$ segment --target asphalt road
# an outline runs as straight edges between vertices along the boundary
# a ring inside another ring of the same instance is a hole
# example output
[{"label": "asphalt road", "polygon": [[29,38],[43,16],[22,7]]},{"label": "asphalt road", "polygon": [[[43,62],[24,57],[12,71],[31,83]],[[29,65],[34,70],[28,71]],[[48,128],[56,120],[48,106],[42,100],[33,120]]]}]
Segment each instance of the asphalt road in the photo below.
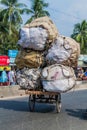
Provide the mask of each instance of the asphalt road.
[{"label": "asphalt road", "polygon": [[58,114],[56,113],[55,108],[55,103],[54,105],[46,104],[37,104],[36,107],[36,111],[32,113],[33,112],[29,112],[28,107],[28,97],[24,97],[12,99],[4,100],[0,100],[0,130],[87,130],[87,118],[85,113],[87,106],[87,90],[82,91],[82,90],[80,91],[76,91],[68,93],[62,94],[62,108],[60,113]]}]

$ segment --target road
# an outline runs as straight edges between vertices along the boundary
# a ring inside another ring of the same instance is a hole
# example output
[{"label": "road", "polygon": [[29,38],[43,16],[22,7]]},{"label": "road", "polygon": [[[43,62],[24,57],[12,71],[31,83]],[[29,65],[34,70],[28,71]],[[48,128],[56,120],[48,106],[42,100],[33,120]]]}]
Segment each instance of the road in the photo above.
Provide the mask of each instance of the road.
[{"label": "road", "polygon": [[87,90],[83,90],[79,91],[75,91],[68,93],[62,94],[62,108],[60,113],[58,114],[56,113],[55,108],[55,103],[54,105],[44,104],[37,104],[36,107],[36,111],[34,112],[33,113],[28,111],[28,106],[27,101],[28,103],[28,97],[15,98],[13,99],[0,100],[0,130],[87,130],[87,118],[85,115],[85,111],[87,107]]}]

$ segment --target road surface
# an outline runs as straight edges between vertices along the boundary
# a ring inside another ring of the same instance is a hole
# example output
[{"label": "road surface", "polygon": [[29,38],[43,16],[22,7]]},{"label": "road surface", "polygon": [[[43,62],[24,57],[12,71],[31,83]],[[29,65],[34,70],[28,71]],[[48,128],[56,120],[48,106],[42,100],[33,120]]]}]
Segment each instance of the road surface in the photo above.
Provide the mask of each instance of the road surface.
[{"label": "road surface", "polygon": [[87,130],[87,118],[85,113],[87,106],[87,90],[82,90],[80,91],[75,91],[68,93],[62,94],[62,108],[60,113],[58,114],[56,113],[55,108],[55,103],[54,105],[44,104],[37,104],[36,107],[36,111],[34,112],[33,113],[28,111],[28,97],[23,97],[11,99],[6,99],[0,100],[0,130]]}]

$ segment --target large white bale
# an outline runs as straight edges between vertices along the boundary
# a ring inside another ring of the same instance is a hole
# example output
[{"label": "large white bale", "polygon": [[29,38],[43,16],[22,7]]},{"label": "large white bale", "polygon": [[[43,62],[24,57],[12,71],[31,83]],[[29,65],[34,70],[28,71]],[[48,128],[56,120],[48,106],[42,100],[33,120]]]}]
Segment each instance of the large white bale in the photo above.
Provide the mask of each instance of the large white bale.
[{"label": "large white bale", "polygon": [[32,69],[24,68],[22,69],[17,71],[16,78],[17,76],[17,82],[22,89],[35,89],[39,87],[40,85],[40,79],[39,81],[41,71],[39,70],[41,69]]},{"label": "large white bale", "polygon": [[24,48],[27,48],[35,50],[41,50],[39,51],[44,50],[46,42],[47,42],[48,35],[46,30],[40,27],[34,27],[30,28],[24,27],[22,29],[21,27],[20,34],[20,39],[17,44]]},{"label": "large white bale", "polygon": [[58,30],[54,23],[53,22],[48,16],[43,16],[45,17],[41,17],[37,18],[34,20],[29,24],[25,25],[25,26],[30,28],[35,27],[40,27],[46,30],[48,34],[48,37],[47,42],[50,43],[48,42],[53,42],[59,34]]},{"label": "large white bale", "polygon": [[59,34],[58,35],[58,31],[56,27],[52,21],[49,17],[45,16],[46,17],[41,17],[34,20],[29,24],[24,25],[21,29],[20,32],[20,38],[18,42],[18,46],[19,45],[24,48],[27,48],[40,51],[44,50],[47,46],[53,42]]},{"label": "large white bale", "polygon": [[73,68],[70,67],[57,64],[55,64],[48,67],[45,67],[42,72],[42,83],[43,87],[46,91],[57,92],[64,92],[68,91],[75,86],[76,82],[76,79]]},{"label": "large white bale", "polygon": [[47,54],[46,57],[47,64],[51,65],[56,63],[70,66],[74,67],[77,66],[78,56],[79,58],[80,52],[80,47],[79,43],[77,43],[74,39],[67,37],[62,36],[58,36],[54,43],[53,43],[51,48],[49,49]]}]

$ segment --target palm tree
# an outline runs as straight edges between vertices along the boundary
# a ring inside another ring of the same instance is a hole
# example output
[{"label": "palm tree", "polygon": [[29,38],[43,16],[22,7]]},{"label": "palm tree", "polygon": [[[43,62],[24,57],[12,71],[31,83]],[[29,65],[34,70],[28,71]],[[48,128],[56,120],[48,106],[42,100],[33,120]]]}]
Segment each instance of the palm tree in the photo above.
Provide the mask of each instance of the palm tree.
[{"label": "palm tree", "polygon": [[31,8],[31,12],[30,12],[32,16],[31,17],[26,23],[29,23],[36,18],[46,16],[50,16],[49,12],[44,9],[48,7],[48,3],[45,3],[44,0],[31,0],[32,5]]},{"label": "palm tree", "polygon": [[16,30],[14,26],[11,26],[12,33],[9,35],[9,22],[8,24],[5,22],[0,22],[0,53],[2,54],[6,54],[9,49],[17,49],[17,44],[16,44],[18,40],[19,34],[18,36],[18,31]]},{"label": "palm tree", "polygon": [[80,43],[81,52],[82,54],[87,53],[87,24],[86,20],[84,20],[80,23],[75,24],[74,28],[73,33],[71,36],[72,38],[76,40],[76,41]]},{"label": "palm tree", "polygon": [[11,25],[13,25],[18,29],[20,25],[21,23],[22,25],[23,21],[21,15],[22,14],[25,12],[25,13],[29,13],[30,11],[31,10],[27,9],[27,5],[26,5],[22,3],[18,3],[18,0],[0,0],[0,3],[6,7],[6,8],[2,10],[3,17],[3,21],[6,21],[10,23],[10,27],[9,25],[10,28],[8,29],[11,29]]},{"label": "palm tree", "polygon": [[25,13],[29,13],[30,11],[25,4],[19,3],[18,4],[18,0],[0,0],[0,4],[5,6],[5,7],[0,9],[0,52],[2,52],[2,54],[8,53],[7,52],[8,49],[13,49],[17,48],[17,45],[16,45],[18,38],[19,34],[18,36],[18,31],[23,21],[21,15],[21,14]]},{"label": "palm tree", "polygon": [[[5,21],[3,21],[3,13],[1,9],[0,12],[0,54],[6,54],[8,50],[8,49],[12,49],[14,43],[14,45],[17,49],[17,45],[16,44],[18,40],[18,35],[19,37],[18,32],[14,25],[11,25],[11,29],[12,33],[10,35],[9,32],[9,24],[10,26],[9,22]],[[15,49],[14,47],[13,49]]]}]

